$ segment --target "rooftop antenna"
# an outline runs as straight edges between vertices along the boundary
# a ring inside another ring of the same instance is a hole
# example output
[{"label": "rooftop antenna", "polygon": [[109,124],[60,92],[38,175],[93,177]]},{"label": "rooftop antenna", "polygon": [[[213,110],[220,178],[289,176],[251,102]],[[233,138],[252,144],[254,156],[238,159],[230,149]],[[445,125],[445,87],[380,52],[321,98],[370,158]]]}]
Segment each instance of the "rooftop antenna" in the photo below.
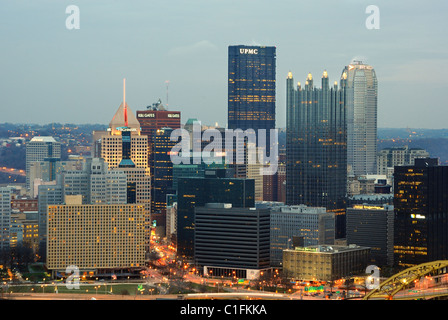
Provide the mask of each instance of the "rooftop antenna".
[{"label": "rooftop antenna", "polygon": [[128,127],[128,123],[127,108],[125,100],[125,90],[126,92],[125,85],[126,80],[124,77],[123,82],[123,101],[124,115],[125,127]]},{"label": "rooftop antenna", "polygon": [[169,96],[169,85],[170,81],[168,80],[165,81],[166,85],[166,103],[167,109],[169,104],[168,98]]}]

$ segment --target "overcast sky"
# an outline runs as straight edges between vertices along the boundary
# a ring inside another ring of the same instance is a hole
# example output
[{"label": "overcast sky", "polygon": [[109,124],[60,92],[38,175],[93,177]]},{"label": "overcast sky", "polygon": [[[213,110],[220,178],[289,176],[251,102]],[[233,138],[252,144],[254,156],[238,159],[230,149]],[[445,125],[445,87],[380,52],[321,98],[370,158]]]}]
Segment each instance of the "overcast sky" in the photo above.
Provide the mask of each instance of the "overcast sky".
[{"label": "overcast sky", "polygon": [[[277,46],[277,127],[285,127],[285,82],[288,71],[293,72],[294,80],[303,82],[310,71],[318,87],[323,70],[327,70],[331,82],[338,80],[345,65],[357,58],[374,67],[379,81],[378,127],[446,128],[448,116],[447,96],[448,52],[448,1],[324,0],[191,0],[187,1],[173,0],[87,0],[83,1],[43,0],[0,0],[0,94],[1,104],[0,123],[99,123],[108,124],[122,101],[122,80],[126,77],[126,101],[134,113],[160,99],[167,104],[167,80],[169,80],[168,109],[181,111],[183,124],[189,118],[197,118],[205,124],[227,125],[227,49],[230,44]],[[80,10],[80,29],[66,29],[66,8],[75,4]],[[370,14],[365,12],[368,5],[376,5],[380,12],[380,29],[368,29],[365,23]]]}]

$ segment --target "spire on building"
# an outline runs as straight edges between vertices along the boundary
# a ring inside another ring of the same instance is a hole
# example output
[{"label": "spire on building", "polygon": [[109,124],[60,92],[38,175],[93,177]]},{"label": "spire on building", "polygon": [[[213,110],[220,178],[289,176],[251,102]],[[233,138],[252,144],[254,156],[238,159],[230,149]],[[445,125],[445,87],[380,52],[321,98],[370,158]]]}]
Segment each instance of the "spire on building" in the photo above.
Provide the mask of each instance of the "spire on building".
[{"label": "spire on building", "polygon": [[109,125],[109,130],[112,135],[117,134],[121,134],[121,132],[125,130],[133,133],[140,134],[140,124],[139,122],[129,107],[126,102],[125,81],[127,79],[123,79],[123,102],[119,107]]}]

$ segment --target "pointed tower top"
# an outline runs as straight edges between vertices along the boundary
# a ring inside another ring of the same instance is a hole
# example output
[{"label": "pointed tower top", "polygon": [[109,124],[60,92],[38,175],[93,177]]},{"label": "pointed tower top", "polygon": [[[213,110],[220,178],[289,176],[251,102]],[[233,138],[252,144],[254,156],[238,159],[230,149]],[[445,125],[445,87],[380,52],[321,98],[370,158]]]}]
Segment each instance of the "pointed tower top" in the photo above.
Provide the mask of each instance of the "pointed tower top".
[{"label": "pointed tower top", "polygon": [[121,134],[122,131],[130,131],[134,133],[140,134],[140,124],[137,119],[128,106],[126,102],[125,91],[125,79],[123,79],[123,102],[119,107],[109,125],[109,130],[113,134]]}]

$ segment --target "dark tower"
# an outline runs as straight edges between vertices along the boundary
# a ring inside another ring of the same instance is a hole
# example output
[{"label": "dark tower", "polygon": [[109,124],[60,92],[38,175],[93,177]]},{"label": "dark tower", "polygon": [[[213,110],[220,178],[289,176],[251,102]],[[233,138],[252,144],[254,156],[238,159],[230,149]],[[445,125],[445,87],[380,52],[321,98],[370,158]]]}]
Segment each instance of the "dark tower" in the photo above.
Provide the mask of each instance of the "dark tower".
[{"label": "dark tower", "polygon": [[345,103],[345,90],[346,80],[342,78],[339,89],[336,82],[331,88],[326,70],[322,77],[322,88],[313,87],[313,76],[309,73],[303,88],[300,83],[294,88],[292,73],[287,74],[287,131],[286,154],[286,202],[289,206],[302,204],[315,207],[324,207],[329,211],[334,212],[336,217],[336,238],[345,238],[345,231],[346,181],[347,177],[346,164],[347,159],[346,142]]}]

